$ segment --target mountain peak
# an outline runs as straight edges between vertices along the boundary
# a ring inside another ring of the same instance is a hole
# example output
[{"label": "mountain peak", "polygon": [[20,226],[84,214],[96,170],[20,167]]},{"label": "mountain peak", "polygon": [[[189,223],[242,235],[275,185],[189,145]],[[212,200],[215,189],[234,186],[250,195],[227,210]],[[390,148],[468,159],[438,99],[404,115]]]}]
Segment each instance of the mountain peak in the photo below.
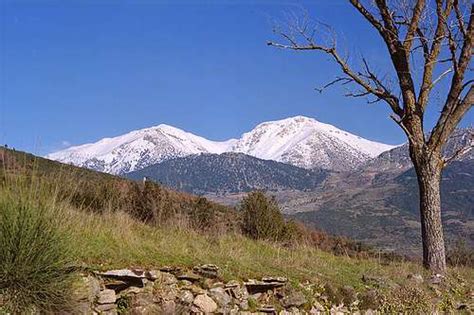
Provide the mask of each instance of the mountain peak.
[{"label": "mountain peak", "polygon": [[393,147],[364,139],[337,128],[331,125],[322,123],[313,118],[300,115],[283,119],[261,123],[251,131],[246,133],[239,139],[233,139],[226,141],[212,141],[175,127],[165,124],[138,130],[112,138],[105,138],[97,142],[74,147],[48,155],[47,158],[115,174],[122,174],[136,170],[173,158],[204,153],[220,154],[226,152],[244,153],[262,159],[273,160],[306,168],[322,168],[336,170],[346,170],[358,165]]}]

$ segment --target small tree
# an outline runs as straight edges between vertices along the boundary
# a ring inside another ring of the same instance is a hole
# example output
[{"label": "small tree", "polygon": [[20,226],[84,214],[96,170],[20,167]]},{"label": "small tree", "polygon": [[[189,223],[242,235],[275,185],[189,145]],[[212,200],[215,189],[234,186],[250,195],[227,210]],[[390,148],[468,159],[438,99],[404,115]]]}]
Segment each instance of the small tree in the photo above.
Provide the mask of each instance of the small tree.
[{"label": "small tree", "polygon": [[243,221],[243,232],[250,237],[256,239],[260,239],[280,241],[285,232],[285,222],[275,198],[266,196],[264,192],[260,191],[250,192],[242,201],[241,206]]},{"label": "small tree", "polygon": [[193,227],[201,231],[207,231],[211,229],[216,223],[216,214],[215,210],[212,205],[207,199],[203,197],[199,197],[196,201],[193,211],[191,213],[191,218]]},{"label": "small tree", "polygon": [[[373,71],[366,60],[362,57],[362,70],[356,70],[338,51],[334,34],[329,26],[315,23],[306,18],[289,23],[286,30],[276,29],[275,32],[283,39],[284,43],[268,42],[269,46],[300,51],[313,51],[325,53],[338,65],[343,74],[327,84],[322,89],[337,83],[356,86],[356,90],[348,93],[349,97],[373,97],[372,104],[383,100],[392,111],[392,119],[401,127],[408,139],[410,156],[416,171],[419,186],[422,241],[424,266],[434,272],[444,273],[446,269],[445,248],[441,218],[440,182],[442,169],[449,162],[470,148],[465,148],[458,151],[452,156],[443,158],[442,151],[443,147],[458,124],[474,103],[474,95],[473,80],[467,76],[472,55],[474,34],[474,5],[470,1],[454,0],[435,0],[433,4],[424,0],[396,1],[378,0],[370,1],[348,0],[355,10],[369,23],[382,39],[388,52],[387,59],[393,67],[395,86],[390,86],[387,76],[382,76]],[[426,136],[424,127],[425,115],[432,91],[439,82],[446,78],[450,78],[446,95],[439,117],[432,130]],[[417,68],[412,65],[413,60],[418,62],[423,66]],[[331,39],[327,44],[323,42],[324,35]],[[329,34],[321,34],[321,29],[330,30]]]}]

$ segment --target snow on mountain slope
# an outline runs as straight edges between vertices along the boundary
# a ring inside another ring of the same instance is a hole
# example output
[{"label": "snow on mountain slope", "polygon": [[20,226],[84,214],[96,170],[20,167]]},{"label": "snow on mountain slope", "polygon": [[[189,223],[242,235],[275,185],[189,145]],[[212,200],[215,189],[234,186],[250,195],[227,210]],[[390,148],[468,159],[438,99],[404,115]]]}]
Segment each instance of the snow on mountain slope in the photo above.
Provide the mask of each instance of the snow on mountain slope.
[{"label": "snow on mountain slope", "polygon": [[244,134],[240,140],[232,147],[232,151],[239,152],[265,159],[274,160],[287,163],[306,168],[313,168],[318,167],[336,170],[347,170],[392,148],[392,146],[367,140],[339,129],[331,125],[322,123],[314,119],[302,116],[297,116],[281,120],[262,123],[250,132]]},{"label": "snow on mountain slope", "polygon": [[143,168],[150,165],[155,164],[167,159],[202,153],[224,153],[236,140],[231,140],[224,142],[214,142],[170,126],[162,124],[158,126],[130,132],[124,135],[112,138],[105,138],[95,143],[72,147],[65,150],[50,154],[45,157],[62,162],[94,169],[100,171],[115,174],[122,174]]},{"label": "snow on mountain slope", "polygon": [[274,160],[306,168],[322,168],[334,170],[348,170],[394,147],[387,145],[367,140],[311,118],[297,116],[291,118],[263,123],[237,140],[233,139],[221,142],[211,141],[168,125],[164,125],[133,131],[127,134],[112,138],[105,138],[95,143],[72,147],[46,156],[51,159],[114,174],[123,174],[170,159],[194,154],[207,153],[219,154],[225,152],[236,152],[243,153],[263,159]]}]

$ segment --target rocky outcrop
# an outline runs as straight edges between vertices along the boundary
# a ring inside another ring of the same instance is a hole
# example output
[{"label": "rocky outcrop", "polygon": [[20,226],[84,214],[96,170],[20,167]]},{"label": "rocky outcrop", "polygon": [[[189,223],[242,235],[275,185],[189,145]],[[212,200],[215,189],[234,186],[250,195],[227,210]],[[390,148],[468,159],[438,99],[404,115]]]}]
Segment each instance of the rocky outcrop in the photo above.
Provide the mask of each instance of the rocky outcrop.
[{"label": "rocky outcrop", "polygon": [[303,288],[296,289],[289,284],[287,279],[283,277],[264,277],[260,279],[249,279],[245,281],[222,281],[218,266],[207,264],[194,267],[190,270],[184,270],[180,268],[164,267],[159,270],[126,269],[101,272],[96,272],[90,275],[84,275],[76,297],[78,307],[75,313],[84,314],[100,314],[111,315],[124,313],[129,314],[248,314],[254,313],[267,314],[303,314],[307,313],[316,314],[325,310],[318,301],[316,304],[306,298]]},{"label": "rocky outcrop", "polygon": [[[336,288],[328,282],[325,286],[308,283],[296,284],[283,277],[264,277],[257,279],[223,281],[216,265],[201,265],[188,270],[170,267],[164,267],[159,270],[126,269],[97,272],[83,276],[74,297],[77,302],[75,311],[71,314],[102,314],[106,315],[125,314],[137,315],[142,314],[274,314],[282,315],[299,314],[372,314],[371,309],[376,309],[380,306],[377,292],[368,290],[362,294],[358,293],[350,286]],[[384,280],[365,274],[362,280],[367,284],[374,283],[371,287],[387,286]],[[423,282],[422,275],[414,274],[407,278],[415,284]],[[435,285],[439,282],[437,277],[429,282]]]}]

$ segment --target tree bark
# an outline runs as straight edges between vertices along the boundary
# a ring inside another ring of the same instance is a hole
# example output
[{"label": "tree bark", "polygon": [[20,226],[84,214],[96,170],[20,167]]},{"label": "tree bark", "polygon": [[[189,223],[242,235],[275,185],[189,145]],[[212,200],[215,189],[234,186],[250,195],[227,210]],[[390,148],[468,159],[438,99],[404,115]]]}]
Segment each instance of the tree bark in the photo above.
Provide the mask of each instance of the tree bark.
[{"label": "tree bark", "polygon": [[419,189],[420,207],[420,215],[422,232],[423,258],[423,265],[429,270],[435,273],[444,274],[446,270],[446,265],[445,248],[442,223],[441,218],[441,205],[440,190],[441,176],[443,165],[441,154],[436,152],[427,152],[427,150],[417,150],[411,147],[411,153],[417,176]]}]

